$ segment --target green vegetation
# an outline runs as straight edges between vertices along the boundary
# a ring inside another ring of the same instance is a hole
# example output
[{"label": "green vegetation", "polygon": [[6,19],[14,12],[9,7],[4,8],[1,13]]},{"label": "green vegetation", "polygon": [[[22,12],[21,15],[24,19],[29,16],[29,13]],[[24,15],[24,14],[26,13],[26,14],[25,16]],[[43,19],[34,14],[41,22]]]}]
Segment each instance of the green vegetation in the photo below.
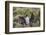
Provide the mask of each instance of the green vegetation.
[{"label": "green vegetation", "polygon": [[[33,23],[32,23],[34,27],[37,26],[41,25],[40,24],[40,9],[38,8],[34,8],[22,7],[13,7],[13,23],[14,25],[12,26],[16,27],[23,26],[21,24],[15,23],[18,21],[15,21],[19,18],[15,16],[19,16],[18,15],[24,16],[29,15],[27,16],[31,17],[32,12],[33,14],[36,18],[33,20],[37,22]],[[38,21],[36,21],[37,18]]]}]

